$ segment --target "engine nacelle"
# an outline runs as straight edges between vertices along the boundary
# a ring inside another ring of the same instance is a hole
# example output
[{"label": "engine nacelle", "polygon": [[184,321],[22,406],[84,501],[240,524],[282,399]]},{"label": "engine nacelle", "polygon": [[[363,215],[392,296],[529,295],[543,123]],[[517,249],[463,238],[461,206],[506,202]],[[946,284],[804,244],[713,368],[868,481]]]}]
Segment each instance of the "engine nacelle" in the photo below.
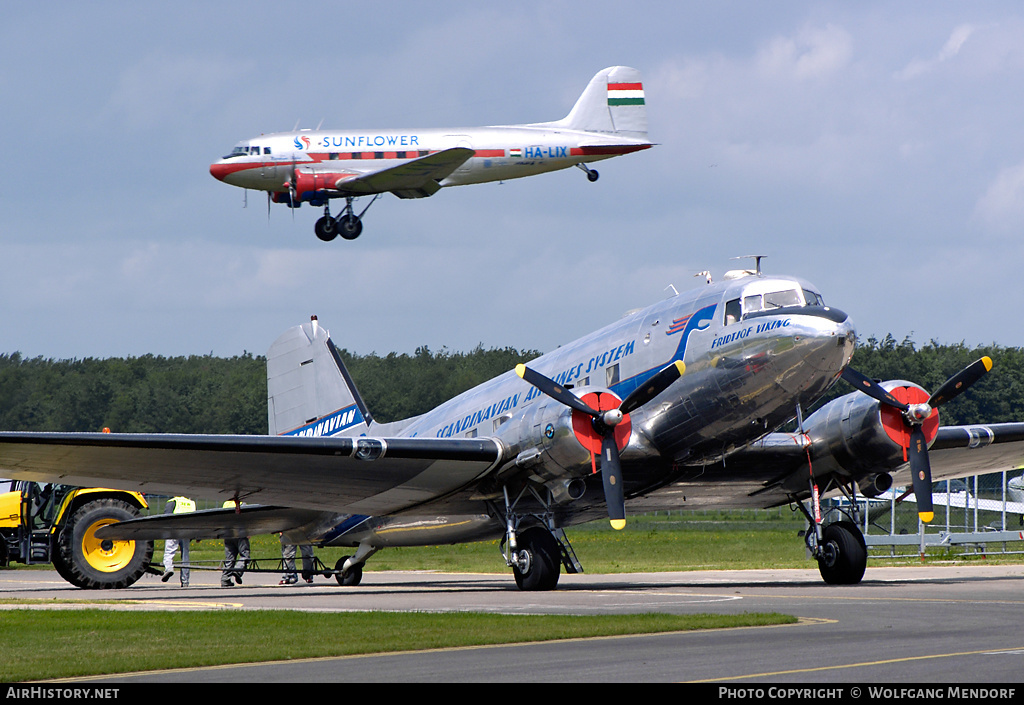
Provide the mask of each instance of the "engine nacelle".
[{"label": "engine nacelle", "polygon": [[[906,449],[909,445],[910,426],[906,424],[899,410],[881,404],[864,393],[854,392],[832,401],[805,421],[805,430],[812,442],[812,462],[815,473],[833,471],[855,479],[873,490],[881,487],[886,481],[884,477],[875,479],[877,475],[886,474],[907,462]],[[918,404],[928,400],[929,394],[916,384],[903,381],[884,382],[880,385],[903,403]],[[921,427],[929,446],[934,440],[939,424],[937,409],[932,411]]]},{"label": "engine nacelle", "polygon": [[[582,492],[581,484],[570,481],[590,475],[595,465],[594,456],[601,453],[602,436],[594,429],[592,417],[580,411],[575,411],[556,400],[542,396],[528,408],[519,427],[518,447],[524,450],[519,454],[525,467],[529,467],[536,477],[546,484],[559,502],[578,498]],[[596,410],[605,411],[617,409],[622,400],[606,389],[586,388],[577,392],[583,401]],[[631,423],[627,415],[607,423],[614,423],[614,437],[620,450],[627,445],[631,437]]]},{"label": "engine nacelle", "polygon": [[298,195],[299,200],[311,200],[316,192],[333,189],[336,189],[336,183],[339,177],[338,174],[324,174],[313,171],[308,171],[296,170],[294,177],[294,189]]}]

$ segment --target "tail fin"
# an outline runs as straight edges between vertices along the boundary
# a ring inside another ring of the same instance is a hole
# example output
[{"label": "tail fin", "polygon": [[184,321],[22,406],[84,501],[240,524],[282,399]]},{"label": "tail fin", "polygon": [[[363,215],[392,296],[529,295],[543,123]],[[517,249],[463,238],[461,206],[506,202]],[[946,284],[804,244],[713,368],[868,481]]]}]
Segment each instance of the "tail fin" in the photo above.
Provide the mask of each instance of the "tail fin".
[{"label": "tail fin", "polygon": [[272,344],[267,355],[268,413],[270,435],[351,436],[365,432],[373,421],[326,329],[320,327],[315,316],[308,323],[289,329]]},{"label": "tail fin", "polygon": [[599,132],[626,133],[631,137],[646,139],[648,131],[644,90],[639,70],[628,67],[617,66],[604,69],[594,76],[568,115],[561,120],[550,124],[565,128]]}]

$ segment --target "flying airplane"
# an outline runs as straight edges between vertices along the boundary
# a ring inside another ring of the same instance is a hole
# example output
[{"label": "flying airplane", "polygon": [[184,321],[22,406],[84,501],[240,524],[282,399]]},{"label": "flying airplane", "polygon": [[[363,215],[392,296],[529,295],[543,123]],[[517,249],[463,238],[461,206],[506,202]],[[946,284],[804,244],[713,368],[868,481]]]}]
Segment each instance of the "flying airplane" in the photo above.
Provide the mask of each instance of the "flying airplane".
[{"label": "flying airplane", "polygon": [[[91,538],[97,553],[116,552],[118,544],[171,536],[212,538],[282,532],[293,542],[355,548],[335,566],[340,584],[358,584],[366,560],[380,548],[499,539],[503,556],[521,590],[555,589],[561,572],[582,570],[563,528],[606,515],[616,529],[624,525],[627,514],[669,508],[763,508],[793,504],[811,525],[804,538],[825,582],[850,585],[862,580],[867,559],[864,539],[855,521],[821,522],[820,497],[878,495],[897,481],[916,487],[921,518],[929,521],[931,480],[1019,467],[1024,456],[1024,423],[941,427],[937,408],[964,391],[992,368],[989,358],[977,360],[931,394],[909,381],[874,382],[850,366],[856,339],[855,327],[845,312],[825,304],[819,288],[797,277],[764,275],[758,268],[735,270],[692,291],[671,296],[469,390],[421,416],[388,423],[375,421],[329,334],[316,318],[282,333],[267,354],[269,435],[257,436],[0,432],[0,475],[11,478],[130,489],[248,504],[240,507],[122,521],[105,520]],[[841,379],[856,387],[804,417],[803,412]],[[797,431],[779,430],[796,418]]]},{"label": "flying airplane", "polygon": [[[365,209],[357,215],[353,203],[357,197],[392,193],[402,199],[430,197],[443,187],[509,180],[577,166],[594,182],[600,175],[587,164],[652,147],[648,140],[645,96],[640,73],[634,68],[618,66],[598,71],[566,117],[553,122],[470,128],[384,129],[338,131],[305,130],[270,134],[239,142],[230,153],[209,167],[213,177],[234,186],[268,192],[268,200],[298,208],[304,201],[325,211],[314,227],[319,239],[330,242],[338,235],[350,240],[360,236]],[[330,199],[345,199],[345,209],[333,216],[330,212]]]}]

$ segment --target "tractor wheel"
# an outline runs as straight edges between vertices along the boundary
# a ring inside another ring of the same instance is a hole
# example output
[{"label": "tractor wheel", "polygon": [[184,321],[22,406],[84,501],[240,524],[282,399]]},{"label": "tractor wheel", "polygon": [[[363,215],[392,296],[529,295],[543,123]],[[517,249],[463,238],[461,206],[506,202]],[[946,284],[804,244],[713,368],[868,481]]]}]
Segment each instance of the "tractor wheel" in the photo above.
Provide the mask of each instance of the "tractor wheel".
[{"label": "tractor wheel", "polygon": [[121,500],[106,498],[89,501],[76,509],[60,533],[53,559],[54,565],[60,575],[77,587],[88,589],[118,589],[130,586],[144,574],[152,558],[153,541],[131,541],[99,539],[95,536],[96,531],[105,526],[136,517],[140,513],[134,506]]}]

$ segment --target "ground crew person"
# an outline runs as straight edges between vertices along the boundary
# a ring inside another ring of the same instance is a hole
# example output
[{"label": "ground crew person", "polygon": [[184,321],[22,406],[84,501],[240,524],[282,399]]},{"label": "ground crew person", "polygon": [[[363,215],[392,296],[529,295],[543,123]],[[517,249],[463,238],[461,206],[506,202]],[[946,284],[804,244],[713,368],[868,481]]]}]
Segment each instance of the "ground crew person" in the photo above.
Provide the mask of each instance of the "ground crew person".
[{"label": "ground crew person", "polygon": [[[232,577],[237,584],[242,584],[242,574],[245,570],[250,556],[250,543],[248,537],[239,538],[224,538],[225,556],[221,581],[221,587],[232,587]],[[237,503],[233,500],[229,500],[223,503],[223,509],[241,507],[243,503]]]},{"label": "ground crew person", "polygon": [[[181,587],[189,587],[190,571],[188,565],[190,558],[190,544],[189,539],[178,539],[170,538],[165,540],[163,564],[165,571],[161,578],[162,582],[167,582],[173,574],[173,561],[175,554],[180,545],[182,555],[182,565],[180,571]],[[164,514],[174,514],[194,512],[197,504],[189,498],[181,496],[177,496],[170,499],[165,506]]]}]

